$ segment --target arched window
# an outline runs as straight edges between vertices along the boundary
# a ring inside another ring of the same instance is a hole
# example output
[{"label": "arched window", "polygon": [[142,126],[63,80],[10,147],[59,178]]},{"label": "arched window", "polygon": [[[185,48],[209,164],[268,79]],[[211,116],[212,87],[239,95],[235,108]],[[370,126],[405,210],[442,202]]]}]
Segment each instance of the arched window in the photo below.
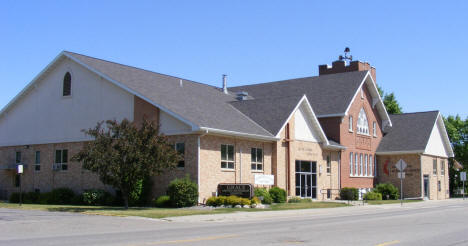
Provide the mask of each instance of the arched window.
[{"label": "arched window", "polygon": [[68,72],[67,72],[64,77],[63,82],[63,96],[70,96],[71,94],[71,74]]},{"label": "arched window", "polygon": [[363,108],[361,108],[358,119],[357,124],[357,133],[364,134],[368,135],[369,133],[369,129],[367,117],[365,112]]}]

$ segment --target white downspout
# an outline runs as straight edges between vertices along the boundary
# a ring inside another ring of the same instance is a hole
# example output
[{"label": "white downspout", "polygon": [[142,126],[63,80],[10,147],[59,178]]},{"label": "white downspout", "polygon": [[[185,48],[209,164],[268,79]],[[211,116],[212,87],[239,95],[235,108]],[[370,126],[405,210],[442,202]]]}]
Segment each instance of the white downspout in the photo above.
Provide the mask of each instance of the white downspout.
[{"label": "white downspout", "polygon": [[197,176],[198,194],[198,203],[201,203],[200,194],[200,135],[198,135],[197,138]]}]

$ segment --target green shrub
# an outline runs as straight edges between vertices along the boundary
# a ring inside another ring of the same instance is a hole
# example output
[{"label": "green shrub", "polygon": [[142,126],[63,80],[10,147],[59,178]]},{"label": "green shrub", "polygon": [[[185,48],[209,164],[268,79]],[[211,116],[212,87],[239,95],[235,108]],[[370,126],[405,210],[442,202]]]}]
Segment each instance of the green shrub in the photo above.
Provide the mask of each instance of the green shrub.
[{"label": "green shrub", "polygon": [[369,192],[364,195],[364,199],[367,200],[382,200],[382,194],[374,191],[370,191],[372,192]]},{"label": "green shrub", "polygon": [[375,191],[381,194],[383,200],[387,200],[387,194],[389,197],[388,199],[394,200],[399,199],[399,192],[397,188],[392,184],[388,183],[380,183],[382,184],[378,184],[374,190]]},{"label": "green shrub", "polygon": [[240,198],[240,205],[244,206],[245,205],[251,205],[251,200],[247,198]]},{"label": "green shrub", "polygon": [[299,197],[293,197],[289,199],[288,202],[289,203],[298,203],[302,202],[302,199]]},{"label": "green shrub", "polygon": [[11,193],[11,194],[9,198],[9,202],[12,203],[19,203],[20,197],[20,193],[18,192],[15,192]]},{"label": "green shrub", "polygon": [[310,198],[303,198],[301,201],[301,203],[310,203],[314,201]]},{"label": "green shrub", "polygon": [[266,188],[255,188],[254,192],[256,197],[258,197],[264,205],[265,204],[271,204],[273,202],[271,197],[269,193]]},{"label": "green shrub", "polygon": [[269,190],[269,193],[273,201],[273,202],[278,203],[285,203],[287,198],[287,195],[285,190],[278,187],[274,187]]},{"label": "green shrub", "polygon": [[217,202],[217,197],[213,197],[215,196],[208,198],[205,203],[206,203],[207,206],[215,206],[213,207],[217,206],[216,200]]},{"label": "green shrub", "polygon": [[23,203],[34,204],[39,202],[40,194],[39,192],[26,192],[28,193],[23,193],[23,198],[22,196]]},{"label": "green shrub", "polygon": [[66,188],[58,188],[51,191],[51,195],[49,203],[52,204],[71,204],[73,197],[74,199],[75,194],[72,189]]},{"label": "green shrub", "polygon": [[218,196],[216,199],[216,206],[227,205],[227,197],[225,196]]},{"label": "green shrub", "polygon": [[74,205],[87,205],[84,203],[83,194],[78,194],[80,195],[75,195],[71,201],[71,204]]},{"label": "green shrub", "polygon": [[240,205],[241,203],[241,198],[237,197],[238,196],[230,195],[232,196],[228,196],[226,200],[227,205],[236,206],[236,205]]},{"label": "green shrub", "polygon": [[359,198],[359,193],[357,188],[356,188],[345,187],[340,190],[340,196],[341,200],[358,200]]},{"label": "green shrub", "polygon": [[170,199],[170,197],[166,195],[161,195],[163,196],[160,196],[153,201],[153,206],[161,208],[167,208],[171,206]]},{"label": "green shrub", "polygon": [[52,193],[51,192],[47,192],[45,193],[41,193],[40,197],[39,198],[39,204],[51,204],[53,200],[52,195]]},{"label": "green shrub", "polygon": [[167,194],[170,198],[171,204],[174,207],[188,207],[196,205],[198,200],[198,188],[197,184],[192,181],[187,175],[185,178],[172,180],[167,189]]},{"label": "green shrub", "polygon": [[82,197],[83,203],[89,205],[113,205],[115,199],[113,195],[106,191],[98,189],[93,189],[83,192]]},{"label": "green shrub", "polygon": [[251,205],[256,204],[260,204],[261,202],[259,198],[255,196],[251,199],[250,203],[251,201]]}]

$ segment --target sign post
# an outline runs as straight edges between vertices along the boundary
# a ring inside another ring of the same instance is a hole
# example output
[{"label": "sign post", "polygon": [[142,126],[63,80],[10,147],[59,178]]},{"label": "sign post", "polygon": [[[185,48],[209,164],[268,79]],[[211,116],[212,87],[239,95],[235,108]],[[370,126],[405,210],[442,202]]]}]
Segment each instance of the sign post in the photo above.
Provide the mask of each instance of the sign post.
[{"label": "sign post", "polygon": [[464,183],[466,180],[466,172],[461,172],[460,174],[460,178],[462,182],[463,186],[462,190],[463,194],[463,200],[465,200],[465,187]]},{"label": "sign post", "polygon": [[405,172],[403,172],[404,170],[407,166],[406,162],[404,162],[401,158],[395,165],[395,167],[399,170],[398,174],[398,178],[400,178],[400,198],[401,206],[403,206],[403,180],[405,177]]},{"label": "sign post", "polygon": [[17,170],[19,177],[19,186],[20,190],[19,201],[19,206],[23,205],[22,204],[22,182],[21,175],[23,172],[23,166],[24,165],[20,164],[18,165],[17,166]]}]

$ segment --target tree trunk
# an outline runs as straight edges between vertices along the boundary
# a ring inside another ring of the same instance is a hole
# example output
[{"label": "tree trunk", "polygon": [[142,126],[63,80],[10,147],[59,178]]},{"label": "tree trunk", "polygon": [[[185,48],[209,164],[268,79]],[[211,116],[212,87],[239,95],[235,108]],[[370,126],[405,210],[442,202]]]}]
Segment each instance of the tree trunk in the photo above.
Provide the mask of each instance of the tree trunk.
[{"label": "tree trunk", "polygon": [[127,211],[128,207],[128,201],[129,203],[128,198],[128,194],[121,194],[123,195],[124,205],[124,206]]}]

